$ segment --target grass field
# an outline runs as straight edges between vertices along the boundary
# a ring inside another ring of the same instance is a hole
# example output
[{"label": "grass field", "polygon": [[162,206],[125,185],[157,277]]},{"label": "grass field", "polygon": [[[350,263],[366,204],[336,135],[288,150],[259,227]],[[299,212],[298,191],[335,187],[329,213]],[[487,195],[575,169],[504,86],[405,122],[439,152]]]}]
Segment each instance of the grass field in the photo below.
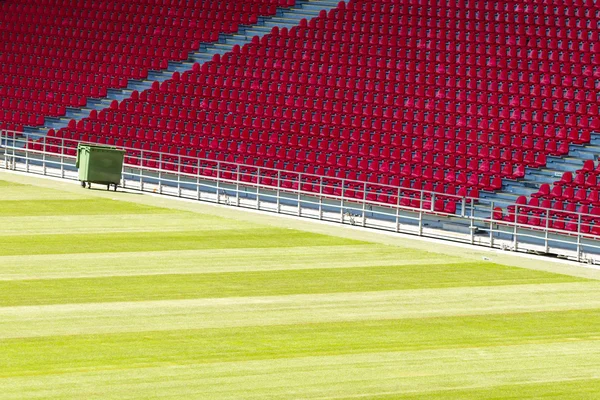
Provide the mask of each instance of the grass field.
[{"label": "grass field", "polygon": [[600,390],[600,281],[565,268],[565,274],[503,265],[466,256],[428,252],[412,246],[386,245],[364,234],[359,238],[306,231],[291,218],[272,225],[267,217],[235,218],[222,208],[194,204],[182,210],[181,202],[133,194],[83,190],[70,184],[4,175],[0,179],[0,399],[512,399],[535,398],[596,399]]}]

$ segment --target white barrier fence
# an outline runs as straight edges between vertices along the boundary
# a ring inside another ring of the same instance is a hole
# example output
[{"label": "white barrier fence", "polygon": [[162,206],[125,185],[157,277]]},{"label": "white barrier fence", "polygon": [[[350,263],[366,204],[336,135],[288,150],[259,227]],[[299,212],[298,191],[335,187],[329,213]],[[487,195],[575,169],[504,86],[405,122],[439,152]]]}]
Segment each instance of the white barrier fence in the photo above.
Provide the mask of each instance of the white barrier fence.
[{"label": "white barrier fence", "polygon": [[[367,182],[283,169],[253,166],[226,160],[210,160],[183,155],[127,148],[122,184],[124,188],[158,193],[234,206],[410,234],[515,251],[554,255],[579,261],[600,262],[600,215],[565,212],[516,204],[508,207],[508,216],[488,200],[395,186],[376,182]],[[77,141],[59,138],[40,139],[13,132],[0,131],[0,168],[78,180],[75,165]]]}]

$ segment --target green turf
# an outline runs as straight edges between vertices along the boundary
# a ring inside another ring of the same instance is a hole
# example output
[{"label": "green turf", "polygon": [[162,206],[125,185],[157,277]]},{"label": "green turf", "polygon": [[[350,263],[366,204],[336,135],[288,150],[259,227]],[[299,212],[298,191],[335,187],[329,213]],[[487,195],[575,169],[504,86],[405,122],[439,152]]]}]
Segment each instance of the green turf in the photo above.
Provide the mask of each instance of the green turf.
[{"label": "green turf", "polygon": [[190,250],[234,248],[257,248],[282,247],[343,245],[355,243],[360,246],[360,242],[345,239],[290,230],[269,228],[206,231],[159,232],[108,233],[92,234],[61,234],[29,236],[16,236],[3,238],[3,247],[0,251],[0,255],[63,254],[118,252],[135,252],[169,250]]},{"label": "green turf", "polygon": [[[131,203],[121,202],[109,199],[86,199],[66,200],[21,200],[3,201],[0,210],[0,217],[13,216],[45,216],[50,215],[54,216],[63,215],[75,216],[102,215],[108,218],[111,215],[134,214],[149,214],[168,213],[170,210],[162,208],[139,205]],[[80,224],[85,224],[85,217],[79,219]]]},{"label": "green turf", "polygon": [[0,388],[0,399],[475,399],[531,398],[594,399],[600,390],[600,282],[551,273],[445,256],[438,254],[235,220],[220,216],[218,207],[208,215],[134,203],[139,195],[82,190],[57,190],[0,181]]},{"label": "green turf", "polygon": [[459,317],[445,317],[414,319],[402,319],[293,325],[260,326],[220,329],[153,331],[98,335],[83,335],[72,337],[56,336],[7,340],[0,344],[0,351],[6,361],[6,368],[0,373],[7,377],[28,370],[33,374],[85,369],[99,364],[110,367],[161,365],[174,362],[181,364],[205,363],[340,354],[351,354],[394,351],[425,350],[476,346],[483,349],[487,346],[552,342],[558,337],[569,336],[571,341],[597,339],[600,331],[600,311],[595,310],[559,312],[549,312]]},{"label": "green turf", "polygon": [[99,302],[232,297],[377,291],[430,288],[506,285],[525,283],[576,282],[583,279],[516,268],[500,268],[495,264],[465,263],[461,264],[436,265],[425,268],[421,265],[413,266],[390,266],[382,267],[284,270],[252,272],[241,272],[140,276],[132,276],[61,279],[11,280],[0,282],[0,306],[30,305]]}]

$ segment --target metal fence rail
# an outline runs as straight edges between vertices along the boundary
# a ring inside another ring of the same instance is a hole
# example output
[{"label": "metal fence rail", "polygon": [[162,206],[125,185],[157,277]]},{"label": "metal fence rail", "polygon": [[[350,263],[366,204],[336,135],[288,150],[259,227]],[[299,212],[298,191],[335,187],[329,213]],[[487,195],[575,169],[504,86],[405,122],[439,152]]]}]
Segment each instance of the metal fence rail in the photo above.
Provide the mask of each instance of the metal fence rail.
[{"label": "metal fence rail", "polygon": [[[600,262],[600,215],[565,212],[517,204],[508,207],[508,215],[502,214],[492,201],[372,182],[345,179],[324,175],[242,164],[231,161],[202,159],[184,155],[127,148],[122,186],[126,188],[278,213],[443,239],[508,250],[556,255],[580,261]],[[75,153],[76,141],[55,137],[44,140],[15,132],[0,131],[0,166],[7,169],[77,180]]]}]

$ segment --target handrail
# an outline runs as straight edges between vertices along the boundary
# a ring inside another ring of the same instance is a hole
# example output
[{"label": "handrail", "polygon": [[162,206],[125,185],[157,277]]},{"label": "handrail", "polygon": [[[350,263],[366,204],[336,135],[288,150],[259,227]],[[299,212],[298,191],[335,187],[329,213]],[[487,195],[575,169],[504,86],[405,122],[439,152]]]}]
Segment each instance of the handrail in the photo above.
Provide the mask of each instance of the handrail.
[{"label": "handrail", "polygon": [[[513,233],[517,248],[517,236],[528,237],[527,231],[561,235],[567,237],[577,237],[577,243],[584,239],[600,240],[600,214],[582,213],[513,203],[509,207],[508,214],[497,215],[498,211],[493,201],[430,191],[314,174],[190,156],[130,148],[124,148],[129,152],[125,167],[137,170],[141,178],[155,179],[148,174],[158,174],[160,182],[171,183],[180,187],[183,179],[215,182],[218,190],[226,185],[243,186],[257,192],[261,190],[276,191],[278,202],[280,193],[291,193],[298,196],[311,196],[339,203],[344,208],[364,214],[368,208],[373,208],[368,212],[384,214],[383,209],[395,211],[398,221],[400,211],[450,218],[458,218],[474,230],[481,229],[490,231],[490,244],[493,248],[493,236],[502,226]],[[52,137],[56,144],[38,140],[41,150],[29,149],[33,136],[26,133],[18,133],[1,130],[0,135],[0,157],[19,157],[19,152],[40,157],[46,162],[49,157],[60,157],[62,169],[64,165],[72,166],[75,156],[69,153],[72,148],[66,142],[78,143],[78,140]],[[454,201],[457,208],[455,213],[435,208],[437,200]],[[531,218],[539,218],[540,224],[529,224]],[[379,195],[386,195],[388,201],[380,201]],[[59,152],[49,152],[47,147],[53,147]],[[377,188],[385,188],[386,193],[377,192]],[[310,185],[317,190],[305,190]],[[148,165],[157,162],[156,166]],[[150,154],[156,158],[146,156]]]}]

